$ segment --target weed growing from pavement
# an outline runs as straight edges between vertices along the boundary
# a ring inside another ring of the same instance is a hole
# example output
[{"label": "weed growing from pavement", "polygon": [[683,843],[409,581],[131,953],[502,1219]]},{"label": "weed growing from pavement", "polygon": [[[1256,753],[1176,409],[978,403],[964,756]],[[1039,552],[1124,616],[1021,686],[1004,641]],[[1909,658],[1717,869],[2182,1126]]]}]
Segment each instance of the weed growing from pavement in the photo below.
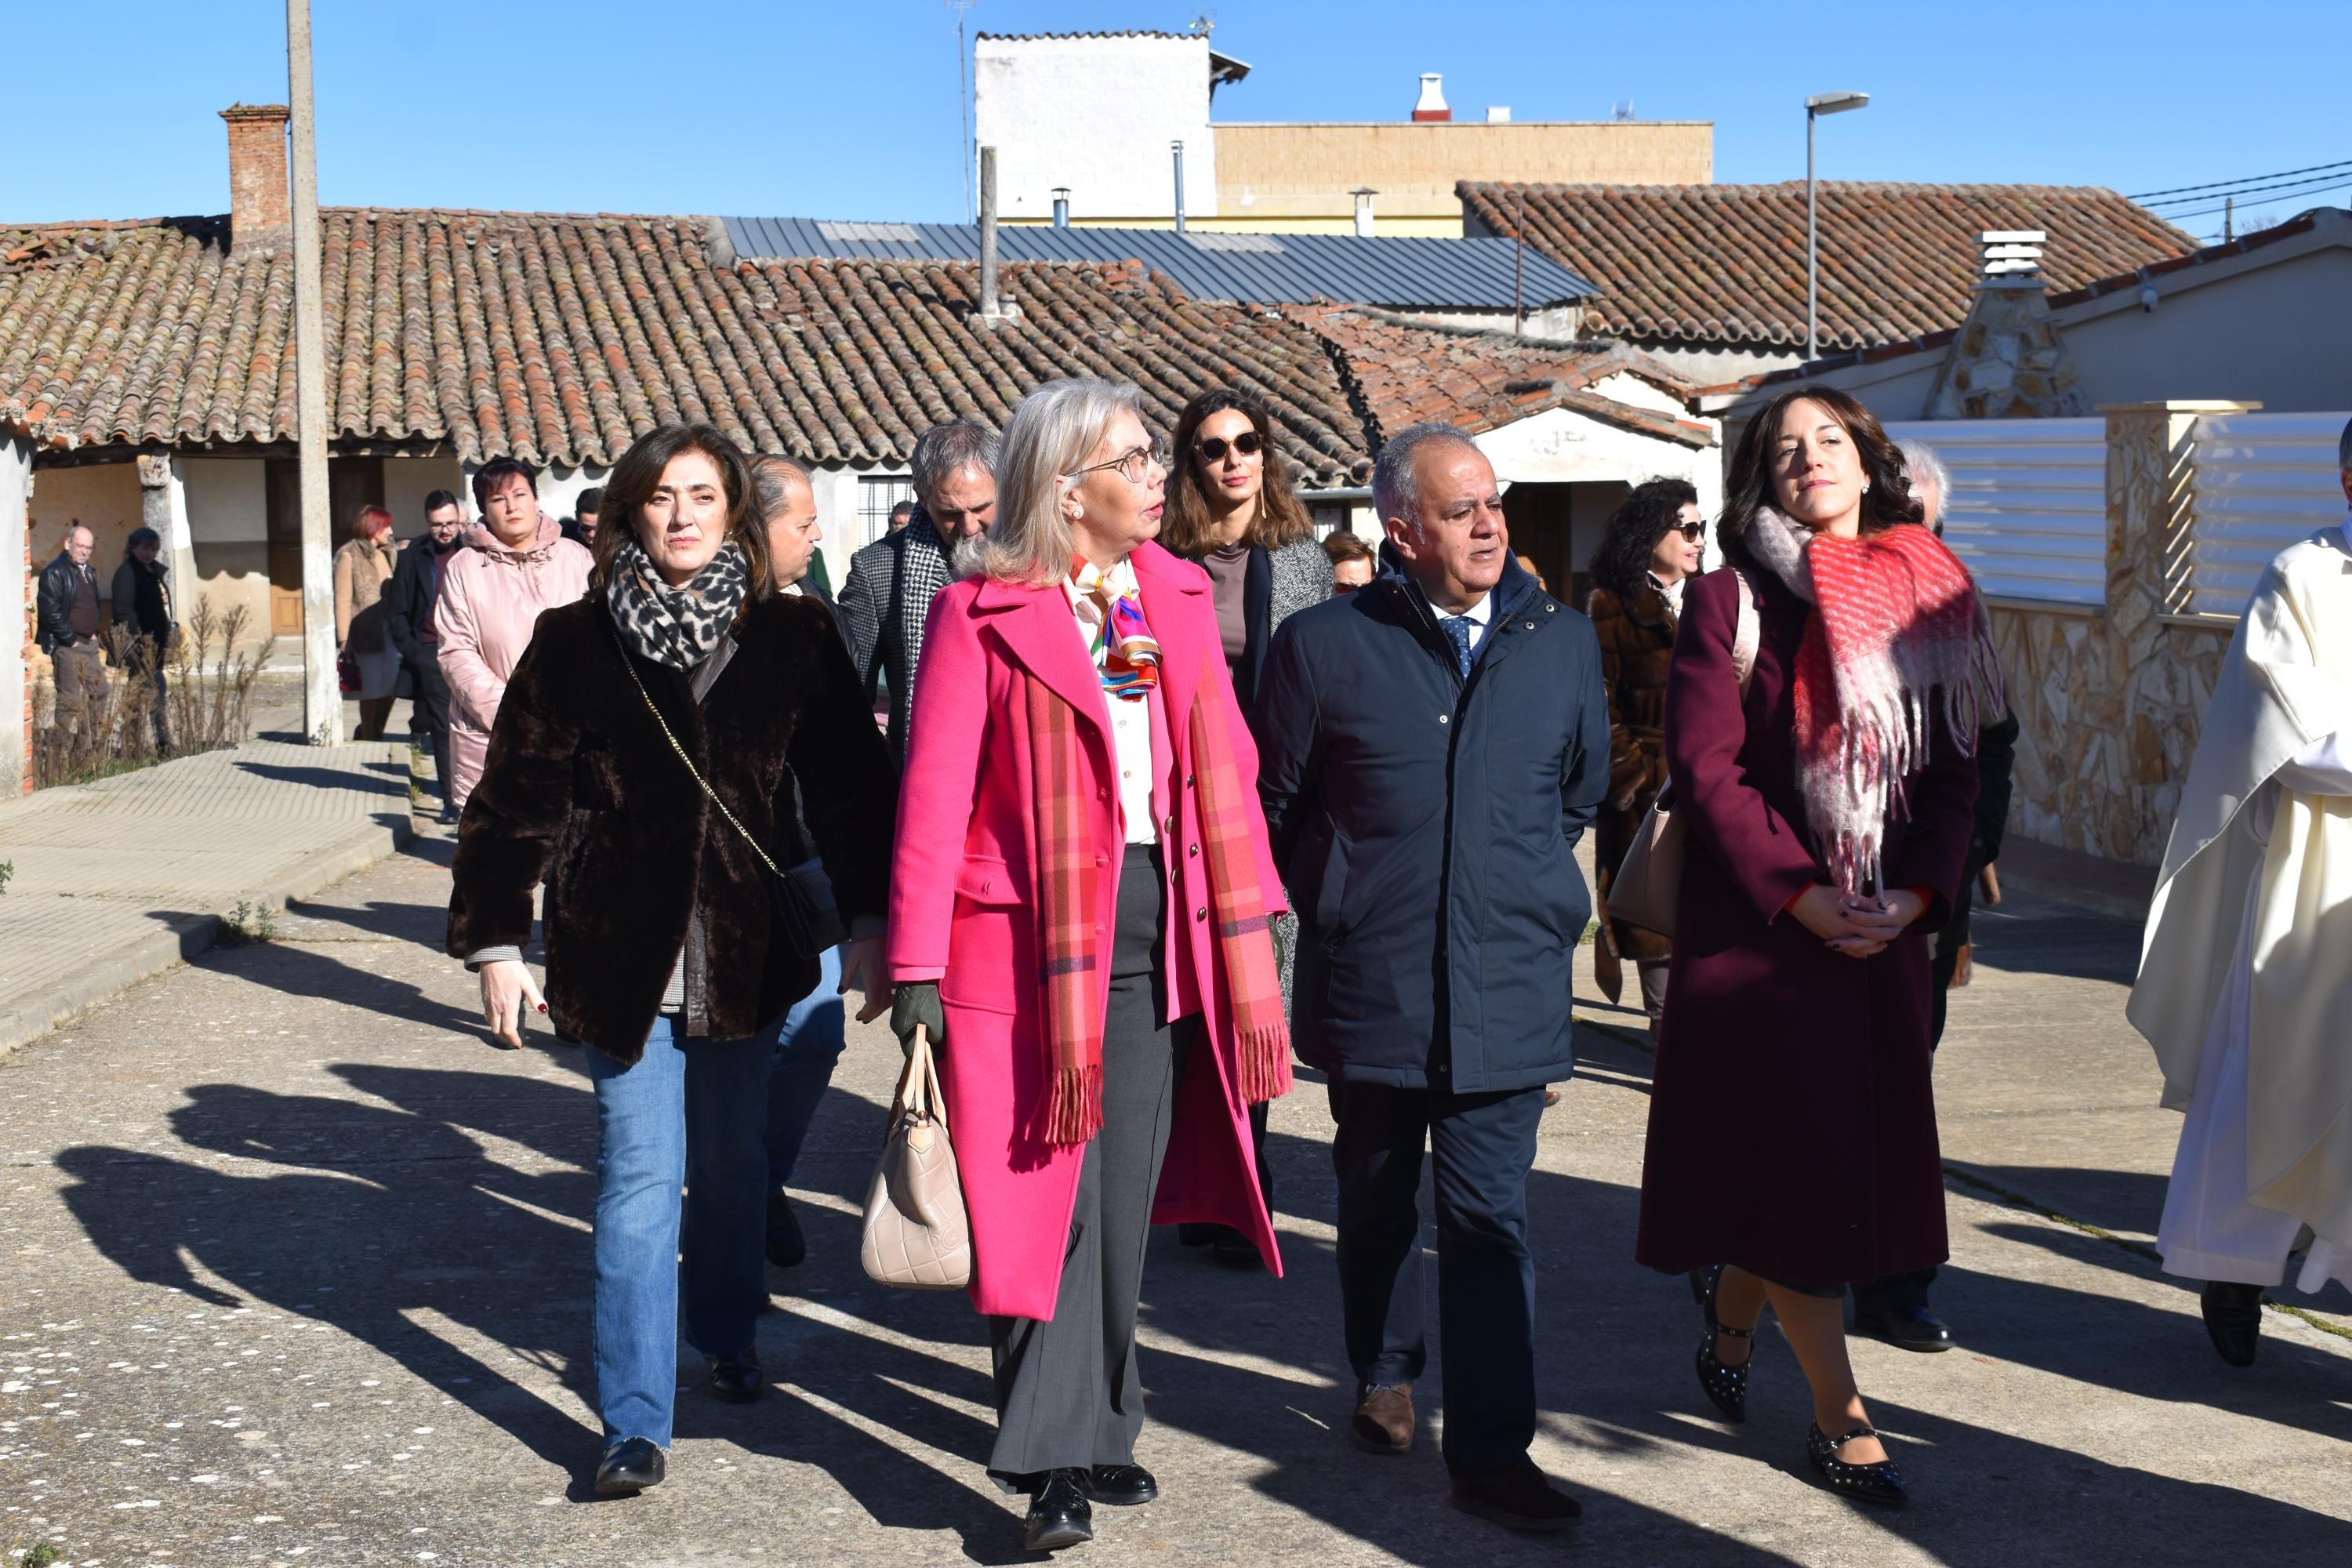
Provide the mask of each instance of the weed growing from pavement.
[{"label": "weed growing from pavement", "polygon": [[19,1568],[49,1568],[60,1561],[57,1549],[47,1542],[42,1541],[24,1552],[19,1558]]},{"label": "weed growing from pavement", "polygon": [[14,868],[13,861],[0,862],[0,894],[5,894],[7,884],[14,875]]},{"label": "weed growing from pavement", "polygon": [[218,939],[221,945],[235,946],[265,943],[274,941],[278,934],[275,909],[270,904],[240,900],[224,919],[224,928]]}]

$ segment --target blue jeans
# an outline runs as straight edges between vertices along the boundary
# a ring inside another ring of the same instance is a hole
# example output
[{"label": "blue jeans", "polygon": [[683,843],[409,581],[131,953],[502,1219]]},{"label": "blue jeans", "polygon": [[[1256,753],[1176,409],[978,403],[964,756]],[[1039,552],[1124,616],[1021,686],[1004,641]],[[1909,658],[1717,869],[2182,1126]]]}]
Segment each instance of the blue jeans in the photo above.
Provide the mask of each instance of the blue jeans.
[{"label": "blue jeans", "polygon": [[[772,1029],[734,1042],[675,1037],[670,1016],[657,1016],[637,1063],[626,1067],[594,1048],[584,1053],[596,1100],[599,1140],[594,1229],[594,1347],[599,1411],[607,1441],[640,1436],[668,1447],[677,1375],[677,1340],[682,1298],[689,1342],[708,1355],[734,1355],[751,1348],[758,1314],[764,1304],[762,1094],[775,1044]],[[685,1189],[681,1265],[681,1186]]]},{"label": "blue jeans", "polygon": [[842,970],[841,950],[834,947],[821,954],[821,974],[816,989],[791,1008],[777,1037],[772,1069],[769,1077],[765,1143],[770,1193],[782,1192],[788,1184],[809,1127],[845,1044],[845,1001],[838,992]]}]

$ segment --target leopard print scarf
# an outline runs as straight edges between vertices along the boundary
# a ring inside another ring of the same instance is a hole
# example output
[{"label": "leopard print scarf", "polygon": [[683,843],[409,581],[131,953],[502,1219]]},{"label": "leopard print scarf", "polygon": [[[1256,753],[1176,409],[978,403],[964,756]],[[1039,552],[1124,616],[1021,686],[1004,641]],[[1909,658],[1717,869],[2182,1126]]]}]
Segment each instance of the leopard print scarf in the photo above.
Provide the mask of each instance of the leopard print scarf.
[{"label": "leopard print scarf", "polygon": [[606,587],[607,606],[615,625],[633,649],[646,658],[682,670],[692,670],[709,658],[729,629],[749,594],[750,579],[747,559],[740,546],[730,540],[687,584],[674,588],[661,578],[639,542],[625,540],[612,563]]}]

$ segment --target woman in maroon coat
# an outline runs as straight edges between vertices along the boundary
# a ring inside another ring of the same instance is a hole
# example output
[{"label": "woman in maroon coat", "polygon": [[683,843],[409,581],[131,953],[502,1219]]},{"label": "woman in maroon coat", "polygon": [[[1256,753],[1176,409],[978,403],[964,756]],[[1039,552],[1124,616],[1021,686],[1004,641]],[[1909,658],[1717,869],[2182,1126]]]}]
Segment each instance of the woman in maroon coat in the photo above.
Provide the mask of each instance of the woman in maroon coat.
[{"label": "woman in maroon coat", "polygon": [[[1706,1300],[1709,1333],[1697,1352],[1701,1385],[1729,1419],[1743,1419],[1750,1336],[1768,1300],[1798,1356],[1814,1395],[1811,1460],[1835,1489],[1887,1502],[1905,1496],[1857,1394],[1843,1341],[1843,1282],[1928,1266],[1947,1257],[1942,1183],[1930,1080],[1928,933],[1945,921],[1969,847],[1979,704],[2000,702],[1986,618],[1964,569],[1919,521],[1901,461],[1872,415],[1841,393],[1784,395],[1753,420],[1738,448],[1720,536],[1729,570],[1701,576],[1687,589],[1666,696],[1667,764],[1689,846],[1677,913],[1668,1009],[1657,1053],[1636,1257],[1673,1272],[1725,1263]],[[1753,637],[1753,669],[1743,694],[1734,646]],[[1750,595],[1755,618],[1742,628],[1741,595]]]}]

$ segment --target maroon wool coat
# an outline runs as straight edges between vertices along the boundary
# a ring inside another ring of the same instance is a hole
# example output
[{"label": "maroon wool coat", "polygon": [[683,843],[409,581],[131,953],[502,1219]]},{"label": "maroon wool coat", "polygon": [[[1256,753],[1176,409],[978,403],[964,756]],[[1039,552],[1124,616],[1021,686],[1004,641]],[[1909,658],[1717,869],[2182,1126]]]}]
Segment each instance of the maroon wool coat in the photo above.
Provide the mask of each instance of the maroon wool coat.
[{"label": "maroon wool coat", "polygon": [[1739,577],[1725,570],[1688,584],[1667,691],[1666,760],[1688,840],[1663,1029],[1656,1054],[1636,1252],[1639,1262],[1671,1272],[1723,1261],[1787,1283],[1832,1284],[1930,1267],[1948,1256],[1942,1176],[1931,1085],[1929,934],[1946,924],[1969,851],[1978,770],[1938,721],[1927,766],[1906,781],[1909,811],[1889,818],[1882,855],[1887,886],[1922,889],[1930,907],[1894,944],[1865,961],[1832,952],[1782,909],[1810,884],[1830,881],[1806,819],[1796,772],[1792,685],[1796,650],[1813,610],[1768,573],[1748,569],[1760,615],[1760,647],[1744,706],[1731,660]]}]

